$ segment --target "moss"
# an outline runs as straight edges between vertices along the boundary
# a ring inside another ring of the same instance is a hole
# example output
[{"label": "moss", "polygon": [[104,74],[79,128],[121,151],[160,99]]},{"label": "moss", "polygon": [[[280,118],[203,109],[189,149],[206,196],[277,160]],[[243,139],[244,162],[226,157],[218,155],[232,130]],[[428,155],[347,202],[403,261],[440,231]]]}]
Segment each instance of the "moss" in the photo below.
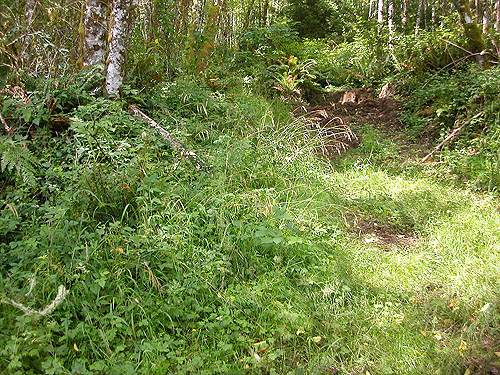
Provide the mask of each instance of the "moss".
[{"label": "moss", "polygon": [[475,53],[478,53],[484,50],[486,46],[485,42],[482,36],[482,33],[479,27],[476,23],[469,23],[464,25],[465,36],[467,37],[470,50]]}]

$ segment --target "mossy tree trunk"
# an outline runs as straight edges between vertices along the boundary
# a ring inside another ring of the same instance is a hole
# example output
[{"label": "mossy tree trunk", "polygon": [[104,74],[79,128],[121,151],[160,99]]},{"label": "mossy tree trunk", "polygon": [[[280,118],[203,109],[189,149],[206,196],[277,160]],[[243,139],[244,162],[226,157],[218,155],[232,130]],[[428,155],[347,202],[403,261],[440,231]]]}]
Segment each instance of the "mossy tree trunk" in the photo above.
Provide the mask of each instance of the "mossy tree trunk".
[{"label": "mossy tree trunk", "polygon": [[455,7],[459,13],[460,21],[464,29],[464,32],[468,42],[468,47],[471,52],[475,54],[476,61],[482,70],[488,68],[488,62],[484,53],[486,46],[481,29],[474,19],[468,2],[467,0],[454,0]]}]

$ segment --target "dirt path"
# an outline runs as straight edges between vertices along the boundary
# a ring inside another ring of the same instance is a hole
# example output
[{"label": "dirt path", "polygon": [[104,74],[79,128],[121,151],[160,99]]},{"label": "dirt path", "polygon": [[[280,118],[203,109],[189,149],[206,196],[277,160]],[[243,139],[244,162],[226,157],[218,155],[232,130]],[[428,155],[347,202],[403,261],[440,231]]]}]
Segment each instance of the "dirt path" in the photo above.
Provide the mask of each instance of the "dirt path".
[{"label": "dirt path", "polygon": [[308,98],[310,105],[298,101],[294,107],[294,115],[305,119],[311,128],[320,129],[327,139],[326,146],[322,151],[323,155],[329,158],[337,157],[345,150],[359,145],[359,138],[355,131],[356,127],[369,124],[383,132],[385,137],[393,139],[400,147],[400,155],[407,156],[416,152],[424,154],[426,145],[422,149],[422,141],[417,145],[404,138],[403,125],[399,119],[403,110],[403,103],[393,96],[393,90],[385,87],[377,96],[371,89],[351,89],[326,93],[319,93],[311,94]]}]

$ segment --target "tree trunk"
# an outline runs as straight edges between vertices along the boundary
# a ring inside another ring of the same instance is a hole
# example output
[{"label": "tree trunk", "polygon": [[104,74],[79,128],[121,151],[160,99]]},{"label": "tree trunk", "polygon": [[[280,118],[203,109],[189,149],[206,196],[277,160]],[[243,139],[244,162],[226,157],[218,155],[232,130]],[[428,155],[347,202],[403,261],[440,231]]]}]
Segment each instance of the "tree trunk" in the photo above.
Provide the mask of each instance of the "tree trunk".
[{"label": "tree trunk", "polygon": [[105,65],[106,47],[106,28],[107,5],[106,0],[86,0],[83,23],[83,41],[80,65],[83,68],[99,64]]},{"label": "tree trunk", "polygon": [[483,7],[481,6],[481,2],[480,0],[476,0],[475,6],[476,18],[476,23],[479,24],[482,22],[483,18]]},{"label": "tree trunk", "polygon": [[478,25],[481,21],[481,1],[479,0],[475,0],[474,6],[474,10],[476,17],[476,23],[478,23]]},{"label": "tree trunk", "polygon": [[483,14],[483,34],[485,35],[489,33],[490,15],[490,4],[488,0],[487,0],[484,5]]},{"label": "tree trunk", "polygon": [[485,41],[484,41],[481,30],[476,22],[475,23],[467,0],[455,0],[455,7],[459,13],[460,21],[464,29],[465,35],[468,41],[470,51],[475,54],[476,61],[482,70],[488,68],[488,63],[486,59],[486,55],[482,54],[486,47]]},{"label": "tree trunk", "polygon": [[379,27],[382,25],[383,25],[383,18],[384,4],[384,0],[378,0],[377,20]]},{"label": "tree trunk", "polygon": [[497,0],[495,6],[496,17],[495,24],[495,30],[500,31],[500,0]]},{"label": "tree trunk", "polygon": [[403,0],[402,3],[402,11],[401,16],[402,26],[405,31],[407,30],[408,26],[408,19],[407,12],[408,4],[408,0]]},{"label": "tree trunk", "polygon": [[36,4],[36,0],[26,0],[24,12],[24,16],[25,34],[22,39],[22,44],[20,53],[18,56],[18,68],[24,69],[26,64],[30,58],[30,54],[29,52],[32,39],[30,35],[35,12]]},{"label": "tree trunk", "polygon": [[269,5],[269,0],[264,0],[264,2],[262,12],[262,26],[267,26],[267,22]]},{"label": "tree trunk", "polygon": [[428,28],[428,0],[423,0],[423,13],[422,18],[423,16],[423,21],[424,29],[427,30]]},{"label": "tree trunk", "polygon": [[376,2],[376,0],[370,0],[369,3],[369,7],[368,18],[371,19],[374,13],[375,6]]},{"label": "tree trunk", "polygon": [[442,6],[441,19],[440,26],[443,27],[444,27],[444,19],[447,15],[448,8],[447,7],[447,0],[442,0]]},{"label": "tree trunk", "polygon": [[126,51],[130,37],[131,11],[131,0],[113,0],[109,22],[108,45],[108,53],[106,71],[106,77],[105,90],[107,94],[114,95],[118,95],[123,82],[123,77]]},{"label": "tree trunk", "polygon": [[419,2],[417,14],[415,29],[415,35],[418,35],[420,30],[421,21],[423,5],[424,0],[419,0]]},{"label": "tree trunk", "polygon": [[394,0],[389,0],[388,3],[388,19],[389,39],[389,48],[391,51],[394,47]]},{"label": "tree trunk", "polygon": [[431,10],[431,29],[435,29],[436,28],[437,20],[436,4],[434,0],[432,3]]},{"label": "tree trunk", "polygon": [[255,0],[250,0],[250,4],[249,2],[248,7],[245,17],[243,27],[244,30],[247,30],[251,23],[253,10],[255,4]]}]

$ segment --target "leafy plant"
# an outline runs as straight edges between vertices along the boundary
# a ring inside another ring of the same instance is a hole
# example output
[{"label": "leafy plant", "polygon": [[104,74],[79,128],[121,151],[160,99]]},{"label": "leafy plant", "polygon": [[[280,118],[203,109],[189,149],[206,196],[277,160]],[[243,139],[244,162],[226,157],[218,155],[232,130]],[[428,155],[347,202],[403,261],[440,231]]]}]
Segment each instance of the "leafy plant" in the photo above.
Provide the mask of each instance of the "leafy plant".
[{"label": "leafy plant", "polygon": [[0,168],[1,172],[10,172],[15,171],[18,176],[28,185],[35,186],[37,181],[36,175],[37,165],[37,160],[27,147],[25,144],[9,137],[3,136],[0,139]]}]

